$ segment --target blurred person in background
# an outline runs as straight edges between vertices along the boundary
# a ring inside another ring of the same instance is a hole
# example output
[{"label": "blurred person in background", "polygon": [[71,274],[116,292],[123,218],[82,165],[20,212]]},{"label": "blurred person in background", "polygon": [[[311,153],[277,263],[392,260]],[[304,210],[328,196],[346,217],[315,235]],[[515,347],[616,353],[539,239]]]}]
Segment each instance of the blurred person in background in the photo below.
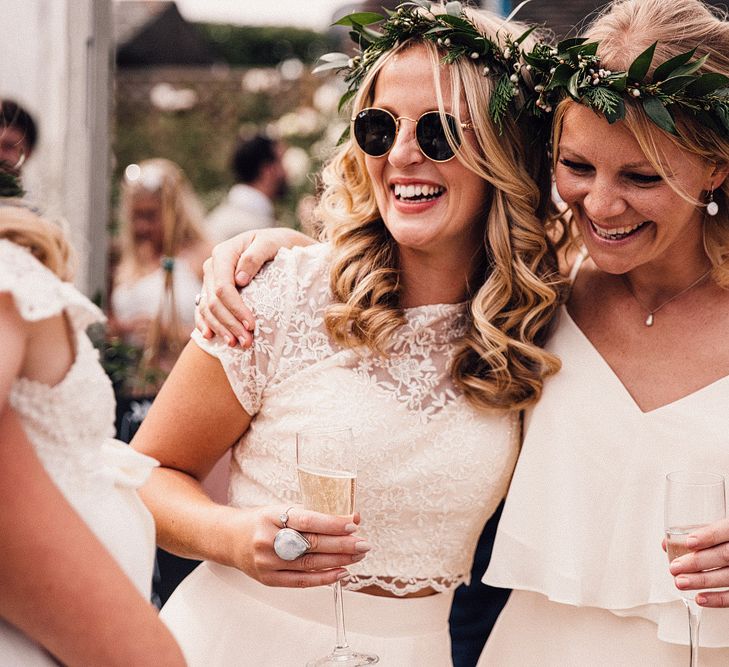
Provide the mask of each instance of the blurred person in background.
[{"label": "blurred person in background", "polygon": [[30,113],[15,101],[3,98],[0,102],[0,162],[5,164],[5,170],[15,175],[20,175],[22,166],[34,150],[37,142],[38,134],[37,125]]},{"label": "blurred person in background", "polygon": [[[201,289],[202,263],[211,249],[201,230],[203,209],[187,177],[178,165],[166,159],[154,158],[126,168],[121,195],[121,244],[119,261],[114,271],[110,300],[111,310],[108,330],[112,345],[121,343],[131,364],[126,373],[126,381],[117,387],[117,437],[128,443],[141,424],[161,384],[187,341],[194,325],[193,316],[195,296]],[[197,566],[197,561],[182,559],[158,550],[157,559],[159,572],[155,576],[153,599],[157,605],[163,603],[181,579]],[[227,483],[227,461],[222,460],[207,480],[206,488],[215,497],[225,500]]]},{"label": "blurred person in background", "polygon": [[274,202],[286,194],[288,187],[287,179],[282,160],[284,149],[282,144],[261,134],[257,134],[251,138],[238,140],[231,162],[231,166],[236,182],[229,191],[224,202],[210,212],[205,222],[205,231],[214,244],[226,240],[241,232],[257,229],[273,227],[277,225],[274,213]]}]

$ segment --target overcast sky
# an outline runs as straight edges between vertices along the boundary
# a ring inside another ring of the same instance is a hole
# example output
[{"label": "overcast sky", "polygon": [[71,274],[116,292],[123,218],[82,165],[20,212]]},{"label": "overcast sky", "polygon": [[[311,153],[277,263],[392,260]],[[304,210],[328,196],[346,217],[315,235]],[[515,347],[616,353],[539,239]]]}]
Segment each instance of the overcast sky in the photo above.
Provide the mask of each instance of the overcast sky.
[{"label": "overcast sky", "polygon": [[330,24],[333,12],[340,6],[354,4],[359,0],[176,0],[179,10],[188,20],[197,21],[224,22],[253,25],[291,25],[324,30]]}]

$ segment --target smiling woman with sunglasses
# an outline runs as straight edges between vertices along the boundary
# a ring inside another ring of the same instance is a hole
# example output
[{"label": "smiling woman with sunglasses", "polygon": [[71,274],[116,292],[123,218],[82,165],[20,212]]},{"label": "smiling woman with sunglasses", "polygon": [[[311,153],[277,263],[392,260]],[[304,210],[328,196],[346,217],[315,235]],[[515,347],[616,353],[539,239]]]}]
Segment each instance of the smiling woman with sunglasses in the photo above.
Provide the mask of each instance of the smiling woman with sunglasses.
[{"label": "smiling woman with sunglasses", "polygon": [[[469,578],[473,551],[482,527],[504,495],[516,457],[519,429],[516,409],[535,402],[558,361],[541,349],[562,294],[555,255],[543,231],[551,193],[543,152],[534,150],[536,125],[523,110],[528,73],[519,59],[524,27],[452,4],[430,12],[409,2],[381,25],[383,37],[373,40],[347,72],[353,104],[351,135],[337,150],[323,172],[320,207],[327,243],[281,252],[243,292],[258,316],[253,347],[234,347],[223,337],[210,340],[195,333],[132,444],[161,462],[143,496],[157,519],[159,543],[171,552],[208,561],[183,582],[161,612],[192,665],[227,665],[244,656],[249,665],[299,664],[328,651],[331,638],[331,592],[319,585],[343,581],[349,643],[391,665],[450,665],[448,615],[454,588]],[[352,427],[358,456],[357,500],[360,517],[331,517],[299,507],[293,443],[297,431],[341,425]],[[214,504],[199,485],[217,459],[232,446],[233,460],[228,507]],[[310,547],[293,561],[282,560],[273,546],[284,515],[287,528],[302,532]],[[363,18],[351,17],[354,31]]]}]

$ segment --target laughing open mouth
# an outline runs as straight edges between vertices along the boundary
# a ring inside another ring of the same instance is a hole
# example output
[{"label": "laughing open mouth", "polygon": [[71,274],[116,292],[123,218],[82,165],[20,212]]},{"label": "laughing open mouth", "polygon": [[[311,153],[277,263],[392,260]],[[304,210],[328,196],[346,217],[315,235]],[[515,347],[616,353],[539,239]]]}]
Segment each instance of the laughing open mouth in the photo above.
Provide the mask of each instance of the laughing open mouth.
[{"label": "laughing open mouth", "polygon": [[621,240],[634,234],[645,225],[651,221],[644,221],[632,226],[608,229],[597,226],[597,224],[590,220],[590,224],[598,237],[608,240]]},{"label": "laughing open mouth", "polygon": [[401,184],[395,184],[392,189],[395,196],[399,201],[410,202],[424,202],[434,200],[443,195],[446,190],[441,186],[422,184],[411,184],[407,185]]}]

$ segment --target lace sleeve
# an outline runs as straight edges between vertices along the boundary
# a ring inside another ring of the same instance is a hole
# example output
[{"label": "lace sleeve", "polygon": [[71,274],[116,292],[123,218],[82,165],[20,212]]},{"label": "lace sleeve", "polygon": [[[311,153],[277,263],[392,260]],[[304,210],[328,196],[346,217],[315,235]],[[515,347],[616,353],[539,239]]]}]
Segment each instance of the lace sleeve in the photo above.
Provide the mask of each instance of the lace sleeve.
[{"label": "lace sleeve", "polygon": [[241,297],[256,316],[255,330],[252,347],[246,349],[229,347],[219,336],[207,341],[197,329],[193,331],[192,338],[200,348],[218,359],[222,365],[232,389],[241,405],[249,415],[253,416],[260,410],[263,393],[275,375],[285,342],[298,291],[298,280],[295,254],[287,250],[281,250],[274,261],[265,266],[247,287],[241,290]]},{"label": "lace sleeve", "polygon": [[85,330],[90,324],[106,320],[103,313],[71,284],[61,281],[57,276],[34,257],[29,250],[6,239],[0,239],[0,292],[9,292],[21,317],[27,321],[40,321],[67,311],[75,330]]}]

